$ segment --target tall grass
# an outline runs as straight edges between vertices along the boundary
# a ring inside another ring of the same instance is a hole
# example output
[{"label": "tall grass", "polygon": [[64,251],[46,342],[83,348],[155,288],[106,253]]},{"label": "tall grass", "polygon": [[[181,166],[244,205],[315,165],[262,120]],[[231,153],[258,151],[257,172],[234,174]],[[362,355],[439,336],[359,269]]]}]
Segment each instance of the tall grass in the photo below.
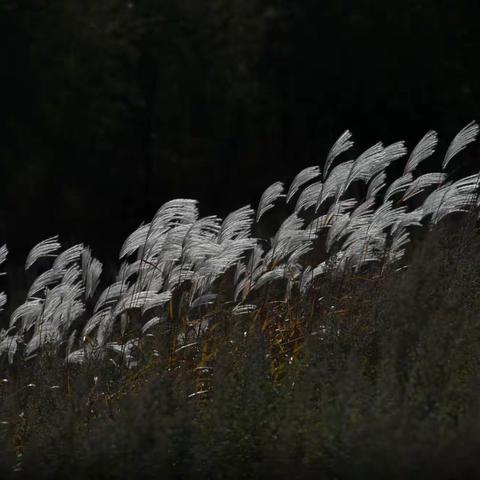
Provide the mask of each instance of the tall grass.
[{"label": "tall grass", "polygon": [[[479,174],[453,179],[446,172],[424,173],[416,170],[435,150],[437,135],[429,131],[406,160],[401,177],[387,185],[388,167],[408,155],[402,141],[386,147],[378,143],[352,161],[337,161],[353,146],[347,131],[329,151],[323,177],[318,167],[308,167],[295,178],[285,197],[279,181],[266,190],[256,212],[247,205],[222,220],[216,217],[199,218],[196,201],[180,199],[164,204],[151,222],[140,226],[125,242],[120,253],[121,264],[117,276],[102,284],[102,265],[82,243],[62,251],[56,235],[34,246],[27,259],[26,271],[37,269],[25,302],[10,311],[9,327],[1,332],[0,437],[4,445],[0,465],[5,477],[65,478],[155,478],[265,478],[341,478],[434,476],[448,478],[477,476],[479,336],[478,311],[479,257],[477,225]],[[251,231],[284,198],[294,209],[270,240],[256,238]],[[443,159],[444,168],[475,138],[479,127],[471,123],[456,136]],[[0,251],[1,264],[7,257],[6,247]]]}]

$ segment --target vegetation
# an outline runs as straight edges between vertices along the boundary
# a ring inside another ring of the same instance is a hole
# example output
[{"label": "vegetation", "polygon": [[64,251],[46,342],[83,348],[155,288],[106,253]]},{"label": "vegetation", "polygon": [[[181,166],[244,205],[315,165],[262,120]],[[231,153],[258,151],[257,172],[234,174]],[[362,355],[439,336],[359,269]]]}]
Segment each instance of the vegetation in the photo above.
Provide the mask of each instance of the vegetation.
[{"label": "vegetation", "polygon": [[89,361],[79,366],[62,366],[56,353],[47,350],[36,361],[22,362],[5,374],[1,385],[0,434],[3,443],[1,465],[2,478],[159,478],[354,478],[477,478],[478,464],[480,406],[478,400],[480,355],[478,234],[471,224],[439,227],[417,246],[409,268],[379,276],[379,271],[323,279],[308,295],[286,303],[266,304],[260,311],[239,317],[215,308],[207,309],[213,325],[196,345],[169,351],[165,335],[150,336],[142,348],[143,362],[134,370],[114,364],[112,360]]},{"label": "vegetation", "polygon": [[[477,462],[479,413],[478,388],[480,326],[478,322],[479,238],[477,230],[479,174],[459,176],[454,167],[464,149],[476,139],[479,128],[473,121],[455,136],[441,158],[441,172],[423,172],[437,145],[437,133],[429,131],[408,156],[404,143],[376,144],[350,161],[339,161],[354,147],[348,130],[331,147],[321,172],[319,166],[306,167],[294,179],[284,196],[284,185],[278,181],[266,189],[256,210],[243,206],[225,218],[199,216],[196,201],[181,199],[165,203],[150,222],[137,228],[122,245],[118,274],[102,289],[102,265],[82,243],[63,250],[56,236],[39,243],[28,253],[25,269],[37,273],[22,304],[9,306],[6,294],[0,295],[2,306],[10,309],[9,326],[1,332],[0,437],[4,445],[0,461],[3,477],[93,478],[262,478],[273,474],[277,478],[403,478],[415,476],[443,478],[474,478],[479,474]],[[293,209],[269,241],[259,235],[267,218],[272,222],[279,202]],[[392,168],[402,163],[403,174],[391,181]],[[1,264],[7,259],[7,247],[1,247]]]},{"label": "vegetation", "polygon": [[[384,0],[1,0],[0,5],[1,58],[0,227],[0,479],[249,478],[479,478],[480,424],[479,381],[479,244],[480,180],[476,122],[480,95],[479,30],[480,1],[404,0],[395,5]],[[346,120],[353,130],[342,133]]]}]

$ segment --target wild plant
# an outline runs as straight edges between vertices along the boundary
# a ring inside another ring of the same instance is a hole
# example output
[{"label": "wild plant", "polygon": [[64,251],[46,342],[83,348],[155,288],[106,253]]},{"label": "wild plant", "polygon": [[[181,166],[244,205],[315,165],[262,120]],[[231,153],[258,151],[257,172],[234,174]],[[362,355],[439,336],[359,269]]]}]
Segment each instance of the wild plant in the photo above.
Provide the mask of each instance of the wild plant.
[{"label": "wild plant", "polygon": [[[226,311],[239,318],[279,301],[288,305],[294,299],[301,299],[327,275],[341,277],[353,272],[360,273],[375,264],[380,276],[391,269],[406,268],[405,256],[413,233],[436,225],[447,216],[478,211],[480,173],[453,180],[445,170],[459,153],[476,139],[480,127],[474,121],[459,132],[451,142],[443,158],[440,172],[419,173],[419,165],[435,153],[438,141],[436,132],[429,130],[408,156],[404,141],[385,146],[379,142],[356,157],[339,162],[340,158],[348,155],[353,145],[350,131],[344,132],[329,151],[322,172],[320,166],[307,167],[296,176],[287,191],[282,182],[276,182],[265,190],[255,211],[249,204],[231,213],[224,220],[214,215],[200,219],[197,202],[189,199],[174,199],[160,207],[151,221],[141,225],[125,240],[119,255],[120,265],[115,280],[98,293],[103,264],[93,256],[90,248],[79,244],[63,250],[57,235],[36,244],[27,256],[25,271],[39,263],[51,265],[32,282],[24,302],[13,310],[7,328],[0,331],[0,357],[12,365],[19,358],[31,360],[47,347],[68,365],[104,358],[131,368],[135,367],[146,337],[168,331],[169,354],[194,344],[207,335],[215,316],[205,311]],[[279,202],[294,209],[270,239],[258,238],[252,232]],[[398,163],[407,158],[401,175],[388,184],[392,164],[399,171]],[[7,246],[0,248],[0,266],[7,260]],[[0,312],[6,306],[7,296],[0,294]]]}]

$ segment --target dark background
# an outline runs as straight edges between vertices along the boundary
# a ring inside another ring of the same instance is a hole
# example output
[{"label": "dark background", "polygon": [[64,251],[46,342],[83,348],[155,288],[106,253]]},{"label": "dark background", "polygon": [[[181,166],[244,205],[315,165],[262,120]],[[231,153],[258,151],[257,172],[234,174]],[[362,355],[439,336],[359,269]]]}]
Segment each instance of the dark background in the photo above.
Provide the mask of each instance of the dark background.
[{"label": "dark background", "polygon": [[381,0],[94,0],[0,0],[0,180],[0,238],[8,242],[13,259],[22,259],[28,249],[44,237],[57,233],[67,242],[87,242],[101,259],[113,258],[126,235],[143,220],[148,220],[162,203],[177,196],[200,199],[201,214],[224,213],[248,203],[256,203],[263,189],[275,180],[287,181],[304,166],[322,164],[331,143],[347,128],[351,129],[360,150],[381,139],[387,142],[405,139],[410,147],[429,129],[436,129],[445,143],[471,119],[479,119],[480,93],[480,1],[405,0],[400,2]]}]

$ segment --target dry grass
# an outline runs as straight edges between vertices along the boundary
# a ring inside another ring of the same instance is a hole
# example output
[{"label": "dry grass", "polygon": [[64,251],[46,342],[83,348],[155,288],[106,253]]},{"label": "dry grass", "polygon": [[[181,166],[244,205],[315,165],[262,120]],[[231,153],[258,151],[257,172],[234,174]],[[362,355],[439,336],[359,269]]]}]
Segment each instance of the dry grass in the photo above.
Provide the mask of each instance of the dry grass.
[{"label": "dry grass", "polygon": [[474,230],[444,228],[417,245],[408,270],[384,272],[373,271],[326,279],[316,284],[307,298],[293,295],[289,302],[278,302],[273,288],[260,310],[233,318],[229,308],[206,307],[197,322],[208,315],[212,327],[180,349],[166,326],[164,332],[144,339],[139,346],[140,363],[135,370],[114,364],[108,359],[65,368],[58,361],[58,352],[46,351],[34,361],[17,363],[0,386],[0,436],[4,446],[0,463],[3,478],[166,478],[410,478],[414,476],[441,478],[474,478],[478,473],[480,410],[478,399],[480,356],[479,292],[480,272],[478,237]]}]

